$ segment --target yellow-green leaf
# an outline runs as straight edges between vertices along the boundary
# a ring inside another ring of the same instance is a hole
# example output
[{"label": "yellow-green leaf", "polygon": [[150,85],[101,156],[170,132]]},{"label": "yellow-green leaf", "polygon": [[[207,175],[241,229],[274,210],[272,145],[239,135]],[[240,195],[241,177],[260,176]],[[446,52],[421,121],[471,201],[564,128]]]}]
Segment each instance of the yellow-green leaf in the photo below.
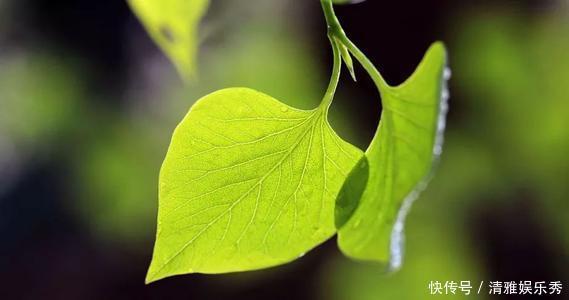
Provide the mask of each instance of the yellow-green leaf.
[{"label": "yellow-green leaf", "polygon": [[[413,75],[401,85],[393,87],[383,83],[377,85],[382,98],[383,110],[378,130],[366,153],[369,168],[367,185],[361,198],[353,197],[354,202],[359,200],[359,204],[350,218],[339,231],[338,243],[344,254],[356,259],[389,263],[392,268],[397,268],[401,262],[401,242],[404,219],[412,202],[425,186],[435,160],[442,150],[442,141],[447,107],[446,72],[446,51],[442,43],[435,43],[429,50]],[[352,182],[349,178],[346,183]]]},{"label": "yellow-green leaf", "polygon": [[260,269],[292,261],[332,236],[336,231],[334,220],[335,199],[348,173],[363,155],[361,151],[338,137],[327,122],[327,105],[311,110],[300,110],[286,105],[265,94],[246,88],[233,88],[215,92],[199,100],[175,130],[170,147],[160,173],[158,228],[153,258],[147,277],[147,283],[172,275],[191,273],[221,273]]},{"label": "yellow-green leaf", "polygon": [[208,7],[209,0],[128,0],[131,8],[140,20],[150,35],[174,64],[183,78],[188,79],[194,76],[196,67],[196,58],[198,46],[198,25]]}]

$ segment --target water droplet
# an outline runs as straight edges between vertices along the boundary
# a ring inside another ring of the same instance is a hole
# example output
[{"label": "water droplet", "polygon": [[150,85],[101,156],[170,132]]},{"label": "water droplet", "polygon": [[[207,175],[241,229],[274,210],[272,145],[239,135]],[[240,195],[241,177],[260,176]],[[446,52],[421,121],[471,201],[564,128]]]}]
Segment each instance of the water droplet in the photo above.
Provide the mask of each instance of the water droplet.
[{"label": "water droplet", "polygon": [[303,257],[305,254],[306,253],[300,253],[298,257],[299,258]]},{"label": "water droplet", "polygon": [[446,100],[444,101],[448,100],[449,96],[449,91],[447,89],[443,89],[442,92],[441,96],[443,100]]},{"label": "water droplet", "polygon": [[436,145],[434,148],[434,154],[438,156],[442,154],[442,146],[440,145]]},{"label": "water droplet", "polygon": [[444,130],[446,126],[446,120],[444,118],[440,118],[438,121],[437,126],[437,131],[440,132]]},{"label": "water droplet", "polygon": [[282,106],[284,107],[281,107],[281,112],[283,112],[283,113],[288,111],[288,108],[286,106]]},{"label": "water droplet", "polygon": [[444,69],[443,76],[445,80],[449,80],[452,76],[452,72],[450,68],[448,68],[448,67]]}]

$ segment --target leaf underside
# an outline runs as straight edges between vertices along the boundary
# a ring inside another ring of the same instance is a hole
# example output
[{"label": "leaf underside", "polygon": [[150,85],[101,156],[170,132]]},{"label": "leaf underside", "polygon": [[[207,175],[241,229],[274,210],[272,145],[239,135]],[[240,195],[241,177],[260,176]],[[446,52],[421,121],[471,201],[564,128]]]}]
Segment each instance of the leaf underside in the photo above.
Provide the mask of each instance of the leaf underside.
[{"label": "leaf underside", "polygon": [[206,11],[209,4],[209,0],[127,0],[131,8],[143,24],[149,34],[174,64],[183,78],[188,79],[194,77],[196,66],[196,58],[198,46],[198,40],[197,35],[199,23]]},{"label": "leaf underside", "polygon": [[[343,253],[352,258],[389,264],[390,269],[398,268],[401,262],[401,243],[404,218],[412,202],[425,186],[434,162],[441,151],[446,112],[448,93],[446,89],[446,51],[442,43],[435,43],[430,48],[415,72],[407,81],[395,87],[377,85],[382,98],[383,110],[378,130],[365,154],[369,168],[367,185],[361,197],[355,196],[345,202],[359,202],[355,211],[348,221],[341,220],[340,224],[345,224],[340,229],[338,235],[338,243]],[[352,182],[353,178],[348,178],[346,182]],[[362,176],[357,173],[351,176]]]},{"label": "leaf underside", "polygon": [[339,138],[327,122],[327,109],[299,110],[286,105],[265,94],[246,88],[231,88],[212,93],[197,102],[176,129],[160,173],[158,227],[153,259],[147,275],[147,283],[169,276],[190,273],[221,273],[260,269],[292,261],[332,236],[336,231],[334,220],[335,199],[347,175],[364,154],[360,150]]}]

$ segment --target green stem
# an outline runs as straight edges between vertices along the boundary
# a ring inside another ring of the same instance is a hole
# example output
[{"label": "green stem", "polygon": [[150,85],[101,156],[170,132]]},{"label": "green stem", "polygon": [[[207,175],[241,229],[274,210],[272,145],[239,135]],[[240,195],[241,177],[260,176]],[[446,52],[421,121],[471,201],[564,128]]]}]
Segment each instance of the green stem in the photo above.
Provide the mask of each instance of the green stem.
[{"label": "green stem", "polygon": [[383,78],[377,69],[362,51],[358,49],[353,42],[351,42],[345,33],[338,19],[335,14],[331,0],[321,0],[321,2],[328,27],[329,36],[330,35],[338,40],[347,48],[363,67],[374,82],[379,88],[385,88],[389,86]]},{"label": "green stem", "polygon": [[335,14],[333,7],[332,1],[330,0],[321,0],[321,4],[323,9],[328,29],[330,33],[334,33],[336,31],[342,31],[342,28]]},{"label": "green stem", "polygon": [[372,62],[367,57],[354,43],[349,40],[345,34],[335,36],[347,48],[363,67],[374,82],[380,89],[388,88],[389,86],[379,72]]},{"label": "green stem", "polygon": [[337,43],[330,37],[330,41],[332,46],[333,52],[333,69],[329,84],[325,94],[321,103],[319,107],[320,109],[324,109],[325,113],[327,113],[333,99],[339,82],[341,70],[341,56],[339,47]]}]

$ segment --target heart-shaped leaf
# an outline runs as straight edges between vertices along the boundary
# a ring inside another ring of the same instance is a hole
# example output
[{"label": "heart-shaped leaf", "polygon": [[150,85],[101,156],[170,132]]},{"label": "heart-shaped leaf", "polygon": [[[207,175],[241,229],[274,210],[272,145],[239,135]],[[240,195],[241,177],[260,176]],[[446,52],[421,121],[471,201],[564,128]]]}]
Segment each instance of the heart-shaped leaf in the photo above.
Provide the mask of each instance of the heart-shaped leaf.
[{"label": "heart-shaped leaf", "polygon": [[259,269],[292,261],[332,236],[336,231],[334,220],[335,199],[348,173],[364,154],[360,150],[339,138],[327,122],[327,105],[311,110],[299,110],[286,105],[265,94],[246,88],[232,88],[213,93],[199,100],[176,129],[160,174],[158,229],[153,259],[147,277],[147,283],[172,275],[190,273],[221,273]]}]

